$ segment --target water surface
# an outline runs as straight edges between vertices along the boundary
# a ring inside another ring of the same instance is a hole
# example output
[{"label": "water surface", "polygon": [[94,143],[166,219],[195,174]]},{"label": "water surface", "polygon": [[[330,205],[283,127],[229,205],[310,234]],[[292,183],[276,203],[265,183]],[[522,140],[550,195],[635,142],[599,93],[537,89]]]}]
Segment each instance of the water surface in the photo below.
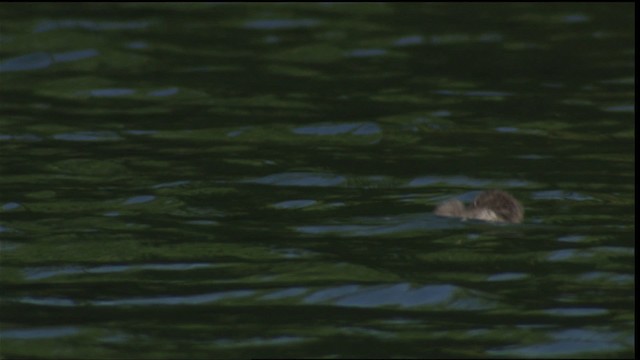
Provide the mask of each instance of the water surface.
[{"label": "water surface", "polygon": [[[635,83],[634,7],[630,4],[321,4],[90,4],[86,5],[6,4],[0,7],[0,212],[1,357],[14,358],[253,358],[634,357]],[[439,202],[455,196],[466,202],[487,188],[503,188],[518,197],[527,209],[523,225],[503,225],[436,217],[431,211]]]}]

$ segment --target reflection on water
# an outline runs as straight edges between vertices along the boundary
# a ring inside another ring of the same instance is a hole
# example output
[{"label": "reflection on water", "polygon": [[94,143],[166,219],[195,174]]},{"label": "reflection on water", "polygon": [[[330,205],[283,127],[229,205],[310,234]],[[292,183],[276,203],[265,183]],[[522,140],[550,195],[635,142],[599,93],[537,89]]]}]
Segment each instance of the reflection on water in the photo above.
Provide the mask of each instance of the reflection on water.
[{"label": "reflection on water", "polygon": [[[1,357],[22,358],[189,358],[634,357],[635,168],[634,163],[635,66],[633,5],[620,4],[292,4],[193,4],[47,5],[7,5],[2,13],[0,72],[0,212]],[[431,212],[437,203],[453,197],[467,202],[485,188],[504,188],[523,202],[528,217],[518,226],[438,217]]]},{"label": "reflection on water", "polygon": [[[259,304],[260,300],[285,300],[292,297],[297,298],[302,297],[301,304],[329,304],[337,306],[354,307],[368,307],[395,306],[403,308],[436,306],[443,309],[468,310],[485,310],[496,306],[483,300],[476,294],[463,294],[469,292],[451,285],[430,285],[415,289],[406,283],[397,284],[369,286],[347,285],[314,291],[300,288],[276,290],[251,301],[251,304]],[[250,290],[238,290],[223,292],[179,296],[141,297],[112,300],[99,300],[84,302],[83,305],[106,306],[114,306],[133,305],[137,306],[156,305],[193,305],[210,303],[253,296],[257,292]],[[25,297],[17,300],[22,303],[56,306],[76,306],[80,304],[53,298],[41,298]],[[590,314],[589,309],[576,309],[564,310],[560,309],[556,312],[565,316],[568,312],[585,315],[589,315],[600,309],[595,309]],[[41,279],[46,276],[31,275],[30,280]],[[547,313],[555,313],[550,309]]]},{"label": "reflection on water", "polygon": [[20,329],[8,330],[0,332],[0,336],[4,339],[41,339],[61,337],[70,336],[78,334],[81,330],[77,327],[51,327],[49,328],[42,328]]},{"label": "reflection on water", "polygon": [[26,268],[23,270],[25,279],[32,280],[37,280],[61,275],[88,274],[109,273],[136,270],[162,270],[171,271],[188,270],[196,268],[209,267],[214,265],[210,264],[186,263],[184,264],[175,263],[171,264],[153,264],[131,265],[107,265],[88,267],[72,266],[50,267],[44,267]]},{"label": "reflection on water", "polygon": [[282,186],[317,186],[321,187],[338,185],[344,183],[347,179],[343,176],[339,176],[330,174],[314,173],[283,173],[279,174],[275,174],[255,179],[244,181],[246,182],[260,184]]},{"label": "reflection on water", "polygon": [[492,349],[487,353],[492,356],[544,357],[570,357],[576,354],[585,354],[622,351],[625,346],[633,346],[633,341],[629,338],[624,339],[623,334],[607,333],[582,329],[571,329],[567,330],[550,332],[549,337],[551,341],[531,346],[513,346],[496,349]]}]

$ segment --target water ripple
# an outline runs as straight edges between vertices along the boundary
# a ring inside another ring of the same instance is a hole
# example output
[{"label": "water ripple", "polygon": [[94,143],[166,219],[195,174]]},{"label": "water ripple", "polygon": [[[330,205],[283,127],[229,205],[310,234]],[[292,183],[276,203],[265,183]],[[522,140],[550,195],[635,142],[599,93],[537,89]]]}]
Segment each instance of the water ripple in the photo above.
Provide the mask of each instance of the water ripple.
[{"label": "water ripple", "polygon": [[363,123],[359,123],[319,124],[300,127],[293,129],[293,133],[304,135],[339,135],[343,134],[362,135],[372,135],[381,133],[381,128],[376,123],[368,122]]},{"label": "water ripple", "polygon": [[321,187],[327,187],[340,185],[346,182],[346,177],[338,175],[318,173],[289,172],[291,173],[284,173],[274,174],[259,178],[246,180],[242,182],[267,185],[280,186],[298,186]]},{"label": "water ripple", "polygon": [[243,26],[248,29],[267,30],[278,30],[289,29],[306,28],[316,26],[319,22],[318,20],[310,19],[263,19],[259,20],[247,21]]}]

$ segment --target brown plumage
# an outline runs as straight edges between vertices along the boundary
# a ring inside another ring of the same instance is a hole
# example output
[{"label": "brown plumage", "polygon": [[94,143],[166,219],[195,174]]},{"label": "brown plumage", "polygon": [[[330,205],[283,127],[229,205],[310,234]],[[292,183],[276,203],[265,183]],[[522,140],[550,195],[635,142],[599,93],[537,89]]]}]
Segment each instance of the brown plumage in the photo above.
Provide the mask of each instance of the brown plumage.
[{"label": "brown plumage", "polygon": [[481,192],[467,208],[463,203],[454,199],[445,201],[437,206],[434,212],[438,216],[457,217],[465,219],[476,219],[480,220],[498,222],[519,223],[523,221],[524,215],[524,209],[520,202],[507,192],[500,190],[489,190]]}]

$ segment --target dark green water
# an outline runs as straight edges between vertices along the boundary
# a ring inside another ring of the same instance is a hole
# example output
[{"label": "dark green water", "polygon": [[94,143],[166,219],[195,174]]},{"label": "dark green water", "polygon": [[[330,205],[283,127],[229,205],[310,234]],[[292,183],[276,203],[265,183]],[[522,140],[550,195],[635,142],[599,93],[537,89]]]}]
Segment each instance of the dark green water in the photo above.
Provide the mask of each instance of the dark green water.
[{"label": "dark green water", "polygon": [[[0,358],[201,358],[312,357],[316,358],[549,357],[634,357],[635,146],[635,9],[633,4],[481,4],[154,4],[95,5],[1,4],[0,9],[0,320]],[[470,201],[480,190],[498,187],[513,193],[527,208],[523,225],[500,225],[436,217],[431,213],[436,203],[454,196]]]}]

